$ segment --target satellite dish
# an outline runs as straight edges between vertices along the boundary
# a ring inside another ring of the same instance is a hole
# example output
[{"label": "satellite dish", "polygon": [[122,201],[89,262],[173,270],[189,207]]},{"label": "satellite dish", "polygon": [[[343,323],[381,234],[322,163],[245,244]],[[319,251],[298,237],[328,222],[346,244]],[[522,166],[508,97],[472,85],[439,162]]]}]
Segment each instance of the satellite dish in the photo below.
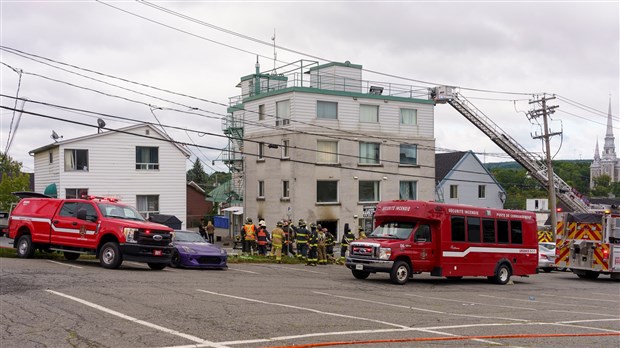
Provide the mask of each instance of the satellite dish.
[{"label": "satellite dish", "polygon": [[99,118],[98,117],[97,122],[99,128],[104,128],[106,125],[105,121],[103,119]]},{"label": "satellite dish", "polygon": [[51,136],[52,139],[56,142],[57,142],[59,138],[60,140],[62,137],[63,136],[59,136],[53,129]]}]

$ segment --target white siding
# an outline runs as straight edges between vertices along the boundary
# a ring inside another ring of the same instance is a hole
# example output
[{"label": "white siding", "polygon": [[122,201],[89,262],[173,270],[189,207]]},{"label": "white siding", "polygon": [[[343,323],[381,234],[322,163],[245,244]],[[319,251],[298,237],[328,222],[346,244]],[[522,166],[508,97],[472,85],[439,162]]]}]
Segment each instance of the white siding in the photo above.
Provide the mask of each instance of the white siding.
[{"label": "white siding", "polygon": [[[43,193],[45,189],[49,184],[54,183],[58,185],[60,178],[60,166],[59,168],[60,159],[58,147],[53,147],[53,148],[34,154],[35,187],[34,188],[35,192]],[[49,163],[49,155],[51,151],[53,158],[53,163]]]}]

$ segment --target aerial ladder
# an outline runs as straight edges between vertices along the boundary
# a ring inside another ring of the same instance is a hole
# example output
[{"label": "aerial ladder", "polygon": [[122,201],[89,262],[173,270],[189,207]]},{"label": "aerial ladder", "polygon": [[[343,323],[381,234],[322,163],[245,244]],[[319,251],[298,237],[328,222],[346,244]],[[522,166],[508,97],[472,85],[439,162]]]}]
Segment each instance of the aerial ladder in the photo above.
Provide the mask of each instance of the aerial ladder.
[{"label": "aerial ladder", "polygon": [[[548,172],[545,159],[541,156],[528,151],[519,144],[488,117],[478,109],[470,102],[460,94],[456,92],[456,87],[446,86],[439,86],[431,89],[431,97],[436,103],[445,104],[449,104],[479,129],[518,163],[524,167],[530,174],[534,178],[544,186],[542,187],[548,187]],[[555,193],[559,200],[573,211],[583,213],[590,212],[589,206],[584,202],[576,191],[556,174],[554,174]]]}]

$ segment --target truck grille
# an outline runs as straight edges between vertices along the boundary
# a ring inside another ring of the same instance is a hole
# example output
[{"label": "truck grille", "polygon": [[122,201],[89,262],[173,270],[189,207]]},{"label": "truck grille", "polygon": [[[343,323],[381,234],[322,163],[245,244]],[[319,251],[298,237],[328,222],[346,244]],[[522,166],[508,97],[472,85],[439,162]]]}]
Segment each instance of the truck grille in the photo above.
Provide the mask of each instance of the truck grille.
[{"label": "truck grille", "polygon": [[171,238],[172,238],[171,234],[167,231],[161,230],[150,230],[148,234],[143,230],[139,230],[134,236],[134,238],[138,244],[144,245],[163,246],[168,246],[171,242]]},{"label": "truck grille", "polygon": [[350,245],[349,255],[354,256],[360,258],[378,258],[380,245],[375,243],[369,243],[355,242]]}]

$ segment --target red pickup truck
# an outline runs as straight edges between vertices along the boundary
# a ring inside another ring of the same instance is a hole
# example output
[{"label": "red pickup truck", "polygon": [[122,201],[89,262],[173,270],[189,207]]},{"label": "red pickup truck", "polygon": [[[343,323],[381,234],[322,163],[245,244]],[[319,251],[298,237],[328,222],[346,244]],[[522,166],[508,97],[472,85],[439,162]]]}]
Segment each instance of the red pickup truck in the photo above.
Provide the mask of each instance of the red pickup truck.
[{"label": "red pickup truck", "polygon": [[37,248],[44,250],[62,251],[67,260],[75,260],[82,254],[95,254],[104,268],[119,268],[123,260],[146,262],[151,269],[161,270],[171,261],[173,248],[171,243],[172,229],[166,226],[146,221],[136,209],[130,206],[119,203],[115,198],[91,197],[84,199],[23,198],[12,211],[9,220],[9,238],[15,239],[13,243],[19,258],[31,258]]}]

